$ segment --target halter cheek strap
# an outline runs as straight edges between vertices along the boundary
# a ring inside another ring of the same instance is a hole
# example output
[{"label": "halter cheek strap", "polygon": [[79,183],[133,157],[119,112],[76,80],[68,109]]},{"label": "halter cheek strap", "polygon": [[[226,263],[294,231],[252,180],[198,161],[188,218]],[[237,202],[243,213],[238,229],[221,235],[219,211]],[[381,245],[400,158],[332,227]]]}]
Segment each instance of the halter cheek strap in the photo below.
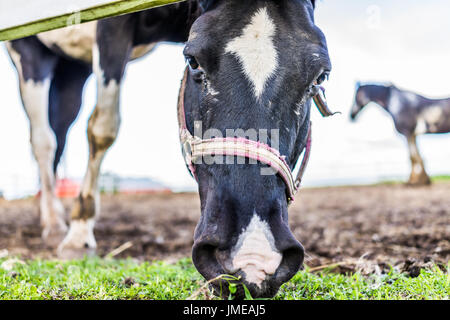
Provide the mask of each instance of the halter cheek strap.
[{"label": "halter cheek strap", "polygon": [[256,160],[269,166],[282,178],[286,185],[288,200],[289,203],[293,201],[295,195],[299,190],[304,173],[309,160],[311,145],[311,124],[309,127],[307,141],[302,162],[296,177],[294,178],[293,174],[285,159],[277,150],[264,143],[243,138],[223,138],[201,139],[191,134],[187,128],[184,104],[184,97],[188,72],[188,68],[186,68],[182,82],[178,102],[178,117],[180,128],[180,140],[185,161],[193,177],[197,180],[194,163],[199,159],[205,156],[212,156],[216,155],[242,157]]}]

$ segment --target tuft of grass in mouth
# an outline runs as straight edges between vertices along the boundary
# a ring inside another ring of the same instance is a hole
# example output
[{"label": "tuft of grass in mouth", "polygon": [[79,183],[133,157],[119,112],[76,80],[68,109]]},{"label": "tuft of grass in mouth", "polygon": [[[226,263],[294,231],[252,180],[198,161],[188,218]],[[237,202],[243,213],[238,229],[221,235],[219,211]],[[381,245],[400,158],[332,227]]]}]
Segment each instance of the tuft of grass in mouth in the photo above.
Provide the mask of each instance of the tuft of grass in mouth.
[{"label": "tuft of grass in mouth", "polygon": [[[183,259],[173,264],[164,262],[142,263],[130,259],[120,260],[94,258],[64,262],[43,260],[13,261],[11,257],[0,259],[0,299],[78,299],[82,300],[105,299],[175,300],[192,298],[197,299],[216,299],[209,290],[204,280],[194,267],[190,259]],[[320,273],[311,273],[307,270],[300,272],[290,281],[282,286],[274,300],[296,300],[350,299],[354,300],[365,299],[450,299],[450,263],[445,272],[436,267],[428,270],[422,270],[418,277],[412,278],[392,270],[386,275],[365,277],[357,273],[352,275],[335,274],[324,271]],[[230,293],[236,289],[230,280]]]}]

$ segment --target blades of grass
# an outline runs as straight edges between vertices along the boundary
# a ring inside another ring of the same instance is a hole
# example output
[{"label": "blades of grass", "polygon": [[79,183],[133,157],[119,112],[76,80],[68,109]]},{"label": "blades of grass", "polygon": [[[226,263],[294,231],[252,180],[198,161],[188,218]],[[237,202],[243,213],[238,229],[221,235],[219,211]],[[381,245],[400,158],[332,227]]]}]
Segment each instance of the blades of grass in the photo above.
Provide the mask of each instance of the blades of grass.
[{"label": "blades of grass", "polygon": [[243,284],[242,285],[244,289],[245,295],[246,300],[254,300],[250,292],[247,287]]}]

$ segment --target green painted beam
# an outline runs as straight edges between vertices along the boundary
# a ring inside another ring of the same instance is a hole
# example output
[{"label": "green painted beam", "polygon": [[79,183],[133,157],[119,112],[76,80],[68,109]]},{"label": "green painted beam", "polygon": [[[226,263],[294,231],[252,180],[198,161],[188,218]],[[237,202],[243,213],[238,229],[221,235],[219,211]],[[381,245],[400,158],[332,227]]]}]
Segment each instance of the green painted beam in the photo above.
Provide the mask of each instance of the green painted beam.
[{"label": "green painted beam", "polygon": [[77,24],[114,16],[140,11],[151,8],[170,4],[183,1],[185,0],[122,0],[99,6],[86,9],[79,12],[73,12],[32,22],[22,25],[0,30],[0,41],[3,41],[17,39],[33,35],[42,32],[65,27],[71,25]]}]

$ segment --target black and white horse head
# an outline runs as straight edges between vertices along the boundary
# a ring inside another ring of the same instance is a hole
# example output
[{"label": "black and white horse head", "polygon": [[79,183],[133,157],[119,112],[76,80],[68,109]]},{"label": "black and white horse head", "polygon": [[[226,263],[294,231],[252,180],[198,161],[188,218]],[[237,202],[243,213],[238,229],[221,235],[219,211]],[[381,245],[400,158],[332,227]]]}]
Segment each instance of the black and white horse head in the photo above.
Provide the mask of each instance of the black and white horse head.
[{"label": "black and white horse head", "polygon": [[[300,0],[254,1],[228,0],[224,1],[201,1],[205,11],[193,25],[184,51],[189,67],[183,96],[187,129],[193,134],[201,128],[200,138],[223,137],[244,137],[269,144],[278,149],[292,170],[305,147],[310,126],[310,113],[311,99],[316,88],[326,77],[331,69],[325,37],[314,22],[314,1]],[[288,202],[285,184],[279,175],[265,173],[265,167],[259,162],[241,161],[236,157],[230,162],[223,155],[210,162],[204,161],[194,166],[199,186],[202,215],[195,231],[193,253],[193,261],[200,273],[209,281],[223,274],[232,274],[242,279],[254,297],[266,297],[275,295],[281,285],[292,277],[302,265],[304,253],[303,247],[294,237],[288,226]],[[219,291],[220,281],[215,281],[215,286]],[[225,284],[221,289],[227,292]]]}]

